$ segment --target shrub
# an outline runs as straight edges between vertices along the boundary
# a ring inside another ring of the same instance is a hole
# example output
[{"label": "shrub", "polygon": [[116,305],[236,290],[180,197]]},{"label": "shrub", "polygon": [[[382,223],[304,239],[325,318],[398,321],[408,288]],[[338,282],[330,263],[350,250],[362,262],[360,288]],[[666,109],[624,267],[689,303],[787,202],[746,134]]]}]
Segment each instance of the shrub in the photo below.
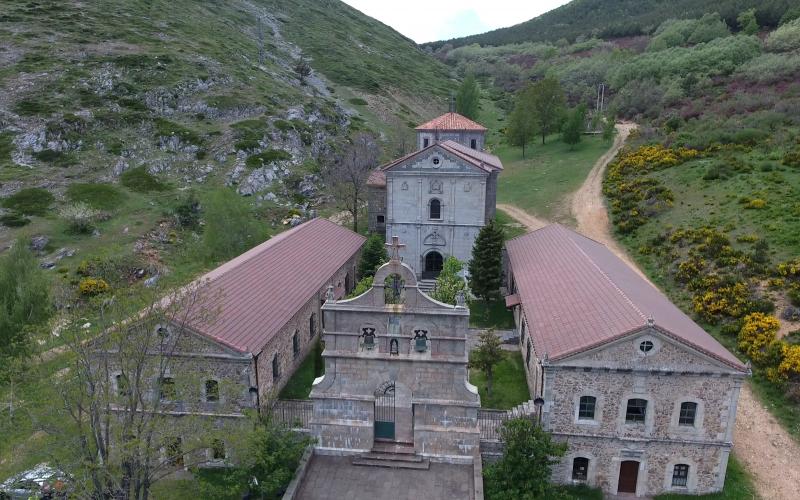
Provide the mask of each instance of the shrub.
[{"label": "shrub", "polygon": [[368,104],[369,103],[365,100],[361,98],[356,97],[348,100],[349,103],[355,105],[360,106],[364,106]]},{"label": "shrub", "polygon": [[[694,284],[693,288],[698,290],[693,299],[694,310],[708,322],[714,324],[722,317],[739,318],[752,310],[753,304],[750,292],[746,284],[742,282],[723,283],[716,275],[704,276],[700,284]],[[718,279],[720,283],[715,283]]]},{"label": "shrub", "polygon": [[74,202],[86,204],[95,209],[107,210],[111,210],[118,207],[125,197],[123,193],[113,185],[109,184],[93,183],[77,183],[70,185],[67,189],[66,194],[67,198]]},{"label": "shrub", "polygon": [[24,215],[42,216],[45,215],[48,209],[54,200],[53,195],[45,189],[37,188],[26,188],[2,200],[3,207],[17,212]]},{"label": "shrub", "polygon": [[268,129],[266,122],[262,119],[253,119],[251,120],[245,120],[232,124],[231,128],[235,131],[237,139],[234,147],[238,150],[252,150],[260,147],[260,141],[264,136]]},{"label": "shrub", "polygon": [[787,296],[790,302],[793,306],[800,307],[800,289],[796,288],[792,288],[794,289],[790,289],[787,293]]},{"label": "shrub", "polygon": [[778,366],[777,372],[780,379],[785,380],[792,378],[796,378],[800,373],[800,345],[791,345],[783,343],[782,346],[782,358]]},{"label": "shrub", "polygon": [[800,48],[800,19],[796,19],[784,24],[770,34],[765,43],[767,50],[775,52],[787,52]]},{"label": "shrub", "polygon": [[140,192],[164,191],[170,188],[167,184],[163,183],[156,177],[148,172],[146,166],[140,166],[123,172],[121,176],[121,183],[125,186],[133,191]]},{"label": "shrub", "polygon": [[246,166],[253,169],[262,167],[271,163],[279,161],[292,160],[292,155],[286,151],[277,149],[271,149],[261,153],[249,156],[246,161]]},{"label": "shrub", "polygon": [[757,198],[753,198],[743,205],[745,209],[762,209],[766,207],[766,201],[762,199]]},{"label": "shrub", "polygon": [[748,315],[744,318],[744,325],[739,333],[737,347],[744,353],[756,364],[764,363],[767,358],[768,350],[769,346],[775,341],[777,332],[779,330],[780,324],[777,318],[766,314],[756,312]]},{"label": "shrub", "polygon": [[800,168],[800,149],[795,149],[784,154],[782,161],[784,165],[796,168]]},{"label": "shrub", "polygon": [[94,224],[100,212],[81,202],[77,202],[66,205],[59,210],[59,216],[64,219],[71,231],[78,233],[86,233],[92,230]]},{"label": "shrub", "polygon": [[110,290],[110,286],[104,279],[88,277],[80,281],[78,286],[80,294],[87,297],[93,297],[107,292]]},{"label": "shrub", "polygon": [[347,299],[356,297],[364,293],[371,288],[373,284],[374,276],[365,276],[357,283],[355,287],[347,297]]},{"label": "shrub", "polygon": [[202,142],[202,138],[194,131],[181,125],[163,118],[156,118],[154,121],[155,133],[156,137],[164,137],[177,136],[181,141],[195,145],[200,145]]},{"label": "shrub", "polygon": [[0,224],[4,225],[8,227],[22,227],[30,223],[30,219],[27,218],[20,214],[16,212],[11,212],[0,216]]}]

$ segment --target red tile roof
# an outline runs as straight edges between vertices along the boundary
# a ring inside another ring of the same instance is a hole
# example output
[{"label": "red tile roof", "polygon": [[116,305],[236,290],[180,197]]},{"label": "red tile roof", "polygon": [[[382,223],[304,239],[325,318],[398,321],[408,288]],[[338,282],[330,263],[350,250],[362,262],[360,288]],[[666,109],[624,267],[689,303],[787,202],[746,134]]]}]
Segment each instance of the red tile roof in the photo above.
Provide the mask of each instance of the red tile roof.
[{"label": "red tile roof", "polygon": [[469,130],[470,131],[487,131],[485,127],[470,119],[464,116],[454,112],[447,113],[416,127],[415,130],[422,131],[434,130],[451,131]]},{"label": "red tile roof", "polygon": [[368,186],[381,187],[386,187],[386,177],[385,172],[378,168],[372,172],[368,178],[367,183]]},{"label": "red tile roof", "polygon": [[218,313],[209,323],[189,325],[195,330],[241,352],[259,353],[270,339],[291,319],[362,246],[366,238],[323,218],[316,218],[277,235],[263,243],[206,274],[199,281],[208,281],[201,294],[214,302],[213,307]]},{"label": "red tile roof", "polygon": [[566,357],[609,342],[646,327],[650,318],[659,331],[710,356],[739,371],[748,370],[741,362],[678,308],[656,288],[642,278],[603,245],[560,225],[551,225],[509,241],[506,245],[517,290],[537,353],[552,360]]}]

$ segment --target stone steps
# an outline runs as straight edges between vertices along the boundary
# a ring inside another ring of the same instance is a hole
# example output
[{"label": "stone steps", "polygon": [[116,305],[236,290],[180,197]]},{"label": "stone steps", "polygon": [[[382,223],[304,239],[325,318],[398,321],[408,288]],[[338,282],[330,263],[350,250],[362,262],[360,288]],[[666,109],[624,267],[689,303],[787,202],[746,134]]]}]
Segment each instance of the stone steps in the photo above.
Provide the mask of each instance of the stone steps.
[{"label": "stone steps", "polygon": [[400,469],[428,470],[430,465],[429,461],[421,456],[415,454],[414,445],[411,443],[388,441],[375,441],[372,451],[353,457],[352,464],[358,466],[367,466]]},{"label": "stone steps", "polygon": [[381,459],[368,458],[362,456],[353,459],[352,464],[356,466],[365,466],[400,469],[428,470],[430,466],[429,460],[423,458],[420,462],[416,462],[404,460],[390,459],[387,458]]},{"label": "stone steps", "polygon": [[424,293],[429,294],[434,290],[436,282],[435,280],[428,279],[418,280],[418,289]]},{"label": "stone steps", "polygon": [[395,454],[407,454],[414,455],[415,453],[414,444],[410,442],[403,442],[376,440],[371,451],[376,453]]}]

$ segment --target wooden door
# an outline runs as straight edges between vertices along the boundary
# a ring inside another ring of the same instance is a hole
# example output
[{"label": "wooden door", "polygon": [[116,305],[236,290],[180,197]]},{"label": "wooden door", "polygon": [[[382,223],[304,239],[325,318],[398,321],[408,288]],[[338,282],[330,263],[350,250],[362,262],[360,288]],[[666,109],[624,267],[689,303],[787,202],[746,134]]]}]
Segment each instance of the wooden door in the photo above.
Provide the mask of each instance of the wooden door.
[{"label": "wooden door", "polygon": [[618,493],[636,493],[639,466],[639,462],[635,461],[623,461],[620,465],[620,469],[618,485],[617,489]]}]

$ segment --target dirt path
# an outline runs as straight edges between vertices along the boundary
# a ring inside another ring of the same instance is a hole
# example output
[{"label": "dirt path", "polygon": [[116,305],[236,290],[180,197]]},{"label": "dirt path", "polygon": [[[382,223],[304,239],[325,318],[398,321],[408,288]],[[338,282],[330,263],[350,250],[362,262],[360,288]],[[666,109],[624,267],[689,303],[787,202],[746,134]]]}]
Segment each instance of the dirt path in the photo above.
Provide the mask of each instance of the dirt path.
[{"label": "dirt path", "polygon": [[[748,382],[742,388],[739,398],[734,437],[735,455],[753,477],[757,495],[766,500],[788,500],[797,498],[800,487],[800,470],[795,466],[796,457],[800,457],[800,446],[755,397]],[[578,224],[578,231],[604,244],[646,279],[644,274],[611,235],[608,216],[602,194],[602,180],[606,166],[615,156],[632,130],[636,128],[636,124],[625,123],[617,125],[618,135],[609,151],[598,160],[580,189],[572,195],[571,203],[572,213]],[[548,222],[532,216],[514,206],[498,205],[499,208],[532,230],[545,226]]]}]

